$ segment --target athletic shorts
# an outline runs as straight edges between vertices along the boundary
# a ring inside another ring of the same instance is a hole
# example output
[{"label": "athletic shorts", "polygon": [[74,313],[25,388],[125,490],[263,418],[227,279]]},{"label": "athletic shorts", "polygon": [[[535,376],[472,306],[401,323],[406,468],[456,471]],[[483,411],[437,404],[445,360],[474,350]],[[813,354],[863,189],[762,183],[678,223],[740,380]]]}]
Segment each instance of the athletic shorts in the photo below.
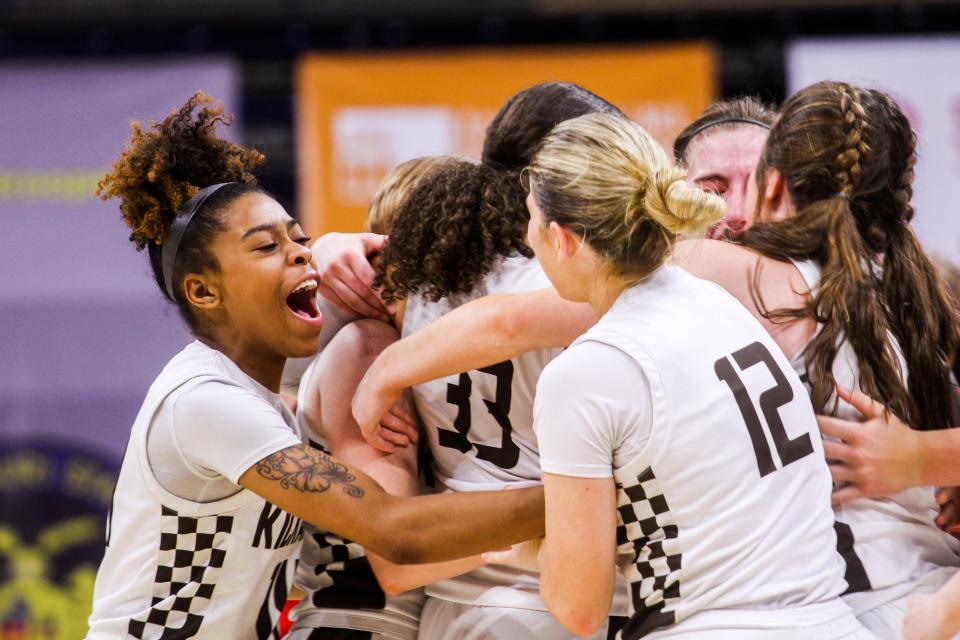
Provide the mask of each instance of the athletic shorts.
[{"label": "athletic shorts", "polygon": [[849,607],[839,597],[822,603],[776,609],[738,609],[726,608],[700,610],[674,624],[658,628],[644,636],[644,640],[876,640],[876,636],[862,626]]},{"label": "athletic shorts", "polygon": [[[550,612],[516,608],[482,606],[465,604],[428,597],[421,615],[419,640],[526,640],[530,639],[577,640],[581,637],[566,629]],[[608,625],[588,640],[605,640],[612,639],[626,619],[613,617]]]},{"label": "athletic shorts", "polygon": [[955,568],[944,567],[930,572],[914,583],[912,587],[908,593],[898,598],[861,612],[857,616],[863,626],[873,632],[879,640],[901,640],[903,636],[903,620],[909,598],[918,594],[932,594],[939,590],[952,576],[956,572]]},{"label": "athletic shorts", "polygon": [[318,628],[312,629],[299,628],[293,629],[285,636],[286,640],[392,640],[387,636],[382,634],[365,631],[333,628]]}]

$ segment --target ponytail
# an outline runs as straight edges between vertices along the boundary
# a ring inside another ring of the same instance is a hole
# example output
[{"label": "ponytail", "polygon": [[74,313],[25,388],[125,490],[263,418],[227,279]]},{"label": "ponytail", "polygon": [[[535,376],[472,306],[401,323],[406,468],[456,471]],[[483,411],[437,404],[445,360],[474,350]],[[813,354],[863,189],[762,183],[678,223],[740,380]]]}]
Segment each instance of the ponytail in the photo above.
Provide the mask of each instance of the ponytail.
[{"label": "ponytail", "polygon": [[382,294],[385,300],[404,299],[414,292],[433,302],[455,294],[466,294],[477,286],[499,258],[518,254],[529,258],[534,256],[524,239],[529,216],[525,204],[525,194],[520,184],[518,172],[499,170],[467,160],[450,158],[447,162],[420,178],[415,187],[399,206],[389,238],[383,250],[376,285],[384,285]]},{"label": "ponytail", "polygon": [[[789,219],[776,223],[755,225],[740,238],[743,244],[773,258],[784,260],[813,260],[822,266],[819,287],[805,308],[763,311],[768,318],[810,316],[824,326],[807,346],[805,352],[814,408],[819,411],[833,411],[827,404],[834,393],[836,381],[833,375],[833,363],[844,341],[849,342],[859,363],[861,387],[869,394],[882,397],[891,411],[909,421],[914,414],[912,401],[900,381],[901,372],[896,354],[887,334],[888,324],[884,306],[878,295],[877,284],[871,271],[863,264],[864,245],[850,212],[848,199],[838,196],[816,202]],[[754,280],[751,293],[760,299],[758,283]]]},{"label": "ponytail", "polygon": [[889,314],[891,330],[898,340],[909,369],[909,392],[916,408],[916,424],[923,429],[934,429],[960,425],[960,417],[955,403],[945,403],[943,398],[952,398],[956,393],[955,385],[943,373],[945,363],[957,371],[958,326],[960,319],[949,302],[949,298],[935,267],[923,250],[909,225],[901,225],[901,228],[889,234],[889,244],[884,256],[882,289]]}]

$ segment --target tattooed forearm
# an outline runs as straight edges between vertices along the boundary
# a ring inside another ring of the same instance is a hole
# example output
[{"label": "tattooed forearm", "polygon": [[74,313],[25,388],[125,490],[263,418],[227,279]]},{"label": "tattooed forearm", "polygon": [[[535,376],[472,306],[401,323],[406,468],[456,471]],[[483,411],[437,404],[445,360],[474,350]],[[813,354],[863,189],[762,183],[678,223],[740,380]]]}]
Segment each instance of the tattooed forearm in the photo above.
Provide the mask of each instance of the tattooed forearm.
[{"label": "tattooed forearm", "polygon": [[359,498],[365,494],[361,487],[352,484],[356,479],[346,466],[334,460],[322,452],[309,447],[303,446],[284,449],[265,458],[256,464],[256,470],[263,477],[274,480],[279,480],[283,489],[293,488],[302,492],[326,492],[333,484],[343,485],[343,491],[348,495]]}]

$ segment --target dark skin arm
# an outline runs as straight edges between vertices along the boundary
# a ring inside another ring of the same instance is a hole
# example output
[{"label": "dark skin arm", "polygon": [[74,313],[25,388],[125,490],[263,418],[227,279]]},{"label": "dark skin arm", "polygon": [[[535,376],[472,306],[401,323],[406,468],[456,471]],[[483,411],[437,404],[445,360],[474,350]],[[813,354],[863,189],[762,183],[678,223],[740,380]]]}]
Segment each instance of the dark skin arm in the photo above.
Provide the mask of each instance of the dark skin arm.
[{"label": "dark skin arm", "polygon": [[240,477],[240,484],[291,514],[358,543],[391,561],[402,564],[446,561],[505,547],[544,534],[544,500],[542,487],[503,492],[479,492],[407,497],[391,496],[365,474],[307,445],[298,444],[263,458]]}]

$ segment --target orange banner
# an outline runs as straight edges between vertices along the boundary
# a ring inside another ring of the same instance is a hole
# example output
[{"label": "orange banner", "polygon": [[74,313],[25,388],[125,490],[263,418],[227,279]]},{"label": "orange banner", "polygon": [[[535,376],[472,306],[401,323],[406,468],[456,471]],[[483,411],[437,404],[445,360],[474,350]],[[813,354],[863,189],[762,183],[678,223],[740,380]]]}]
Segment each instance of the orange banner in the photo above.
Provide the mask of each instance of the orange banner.
[{"label": "orange banner", "polygon": [[543,81],[562,80],[578,83],[619,106],[669,148],[675,135],[715,98],[715,54],[706,43],[665,46],[527,49],[356,55],[308,54],[299,61],[297,72],[297,137],[299,192],[299,216],[309,234],[360,230],[373,192],[385,173],[401,162],[417,156],[451,153],[479,156],[486,125],[506,99],[524,87]]}]

